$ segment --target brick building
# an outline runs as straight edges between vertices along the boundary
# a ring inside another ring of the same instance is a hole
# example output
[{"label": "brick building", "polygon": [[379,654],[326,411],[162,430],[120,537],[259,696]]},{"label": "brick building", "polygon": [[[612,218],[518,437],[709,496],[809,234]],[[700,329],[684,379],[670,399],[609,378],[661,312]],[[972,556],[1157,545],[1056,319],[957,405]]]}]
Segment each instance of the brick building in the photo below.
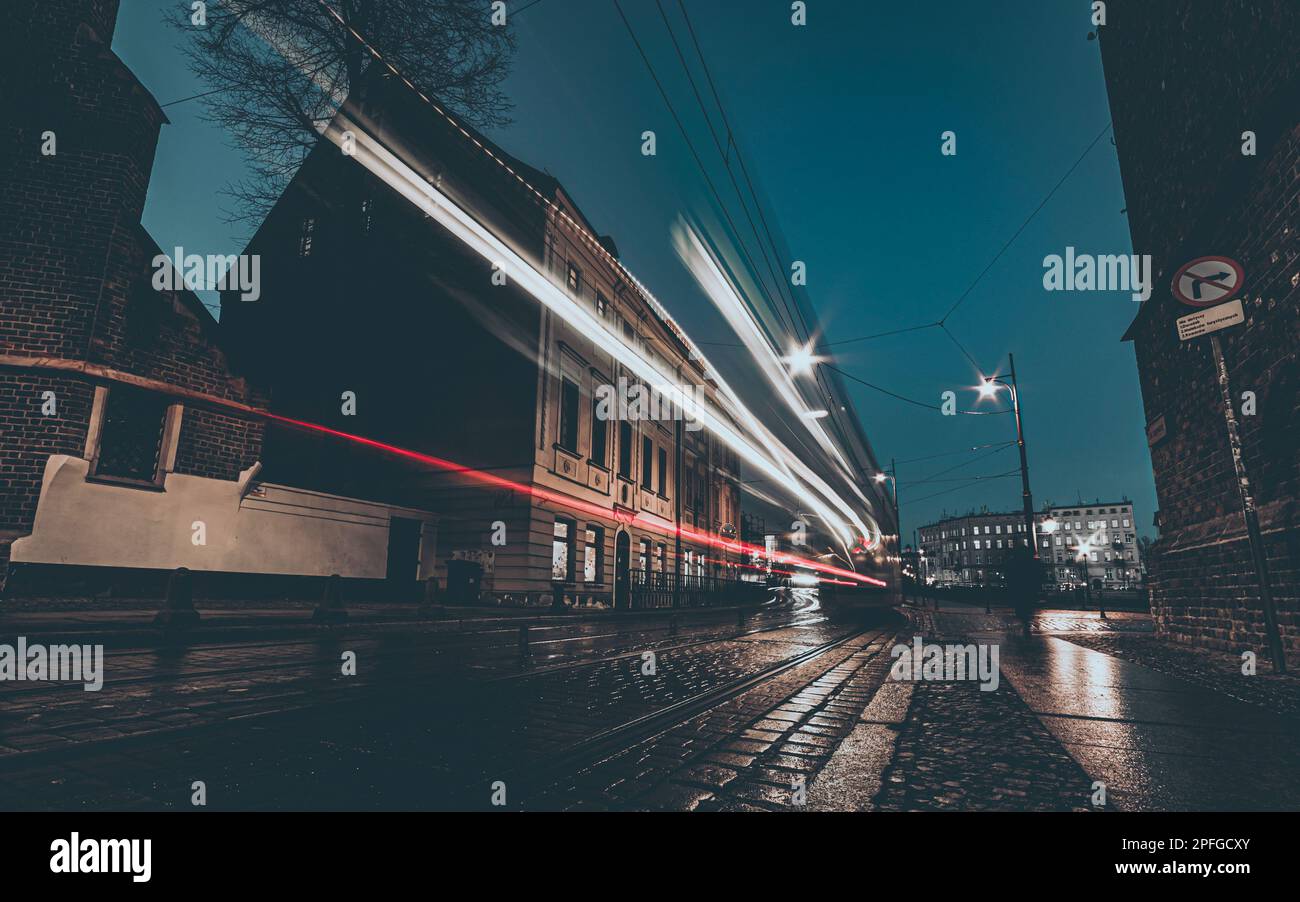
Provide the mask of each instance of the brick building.
[{"label": "brick building", "polygon": [[3,192],[0,196],[0,530],[0,557],[9,593],[121,590],[157,593],[166,574],[180,565],[213,577],[240,574],[319,576],[347,570],[362,577],[383,578],[384,535],[394,512],[431,524],[432,514],[314,492],[297,484],[256,482],[263,441],[264,401],[229,364],[220,324],[180,279],[175,289],[155,287],[157,247],[140,223],[160,128],[168,122],[157,102],[111,50],[118,0],[21,0],[6,12],[20,55],[6,58],[5,90],[19,86],[4,125]]},{"label": "brick building", "polygon": [[[166,118],[156,102],[111,50],[117,0],[19,0],[5,18],[18,32],[19,57],[6,57],[6,86],[22,85],[4,125],[4,191],[0,196],[0,444],[0,563],[128,563],[131,553],[83,556],[79,553],[98,541],[106,552],[122,522],[112,512],[117,496],[150,497],[173,475],[232,481],[258,457],[261,427],[228,411],[256,403],[244,382],[230,373],[217,339],[217,323],[191,291],[156,292],[151,289],[152,260],[159,250],[140,224],[157,138]],[[74,547],[30,536],[44,518],[54,533],[67,526],[81,539]],[[134,535],[131,540],[168,542],[174,537]]]},{"label": "brick building", "polygon": [[1149,564],[1152,607],[1159,635],[1221,649],[1265,651],[1264,621],[1209,339],[1178,340],[1174,319],[1192,311],[1174,299],[1169,282],[1180,265],[1206,255],[1225,255],[1243,264],[1245,323],[1219,333],[1236,406],[1245,461],[1255,497],[1284,645],[1294,654],[1300,647],[1300,529],[1298,521],[1300,430],[1300,122],[1300,5],[1282,0],[1189,5],[1131,0],[1111,3],[1100,41],[1135,253],[1152,254],[1156,288],[1124,336],[1135,344],[1159,505],[1160,536]]}]

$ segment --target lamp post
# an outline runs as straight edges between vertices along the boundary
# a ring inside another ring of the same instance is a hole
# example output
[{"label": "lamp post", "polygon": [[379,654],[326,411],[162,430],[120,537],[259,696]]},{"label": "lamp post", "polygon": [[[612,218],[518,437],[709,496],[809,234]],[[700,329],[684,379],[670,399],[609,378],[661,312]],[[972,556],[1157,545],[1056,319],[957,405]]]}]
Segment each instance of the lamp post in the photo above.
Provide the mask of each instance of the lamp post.
[{"label": "lamp post", "polygon": [[994,398],[998,392],[998,386],[1005,386],[1009,391],[1014,415],[1022,481],[1022,493],[1024,524],[1029,548],[1035,565],[1033,570],[1037,576],[1039,569],[1039,550],[1034,525],[1034,516],[1028,469],[1026,449],[1013,354],[1009,354],[1009,381],[996,377],[982,377],[982,384],[978,387],[981,398]]},{"label": "lamp post", "polygon": [[891,464],[889,473],[879,472],[875,475],[875,481],[879,484],[889,480],[891,487],[891,497],[893,509],[895,516],[895,529],[897,540],[895,544],[901,560],[901,522],[898,499],[895,460],[891,458]]}]

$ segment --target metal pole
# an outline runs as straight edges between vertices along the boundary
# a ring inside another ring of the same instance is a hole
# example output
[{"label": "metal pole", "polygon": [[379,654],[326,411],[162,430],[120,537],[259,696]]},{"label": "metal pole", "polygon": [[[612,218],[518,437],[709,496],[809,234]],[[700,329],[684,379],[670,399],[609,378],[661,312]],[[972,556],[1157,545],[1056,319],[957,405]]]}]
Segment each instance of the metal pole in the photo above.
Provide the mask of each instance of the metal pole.
[{"label": "metal pole", "polygon": [[1011,391],[1017,436],[1022,482],[1022,496],[1027,537],[1035,562],[1040,558],[1033,524],[1033,506],[1029,478],[1026,450],[1014,363],[1014,355],[1009,353]]},{"label": "metal pole", "polygon": [[1256,508],[1248,477],[1233,403],[1228,371],[1218,334],[1211,334],[1211,343],[1218,380],[1222,395],[1230,447],[1242,503],[1249,545],[1260,590],[1260,597],[1265,619],[1266,632],[1275,671],[1279,673],[1286,673],[1286,660],[1281,640],[1271,591],[1268,567],[1259,526]]}]

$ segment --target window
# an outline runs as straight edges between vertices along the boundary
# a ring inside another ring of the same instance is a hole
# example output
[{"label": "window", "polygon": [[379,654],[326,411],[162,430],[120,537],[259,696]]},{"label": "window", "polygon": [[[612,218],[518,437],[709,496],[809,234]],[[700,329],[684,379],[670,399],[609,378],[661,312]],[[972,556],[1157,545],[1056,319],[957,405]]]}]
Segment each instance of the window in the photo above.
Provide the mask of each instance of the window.
[{"label": "window", "polygon": [[573,577],[573,559],[572,548],[574,528],[573,521],[561,518],[557,518],[554,524],[553,535],[552,570],[551,581],[571,581]]},{"label": "window", "polygon": [[98,447],[92,453],[94,458],[93,475],[151,482],[156,482],[162,473],[161,461],[168,417],[169,400],[162,396],[119,383],[107,389],[99,428]]},{"label": "window", "polygon": [[1130,527],[1130,519],[1126,517],[1123,520],[1123,527],[1126,529]]},{"label": "window", "polygon": [[977,550],[981,549],[981,540],[976,539],[978,540],[974,540],[974,548]]},{"label": "window", "polygon": [[593,396],[592,403],[592,409],[590,459],[605,467],[607,460],[607,421],[598,415],[599,400]]},{"label": "window", "polygon": [[626,421],[619,421],[619,458],[618,471],[620,476],[630,480],[632,476],[633,436],[631,425]]},{"label": "window", "polygon": [[559,444],[567,450],[575,453],[578,449],[578,420],[580,391],[577,384],[566,378],[561,379],[561,403],[559,433]]},{"label": "window", "polygon": [[585,530],[584,557],[583,562],[583,578],[586,583],[599,583],[603,581],[603,559],[604,529],[594,524],[588,524]]},{"label": "window", "polygon": [[649,573],[650,551],[651,542],[647,539],[640,540],[640,568],[643,573]]},{"label": "window", "polygon": [[581,289],[581,271],[570,261],[567,267],[567,283],[569,290],[575,294],[579,294]]},{"label": "window", "polygon": [[599,290],[595,294],[595,303],[597,315],[603,318],[607,315],[608,307],[608,302],[605,296]]},{"label": "window", "polygon": [[302,219],[301,226],[299,248],[298,252],[300,257],[307,257],[311,255],[312,251],[315,222],[314,218],[309,217]]},{"label": "window", "polygon": [[666,498],[666,482],[668,466],[667,465],[667,450],[661,447],[658,452],[658,494]]},{"label": "window", "polygon": [[642,442],[642,475],[641,484],[644,489],[649,490],[653,490],[653,443],[651,439],[647,437],[643,437]]},{"label": "window", "polygon": [[1091,561],[1096,562],[1098,561],[1098,552],[1094,551],[1091,554]]},{"label": "window", "polygon": [[654,569],[656,573],[665,573],[666,544],[660,543],[655,546],[655,552]]},{"label": "window", "polygon": [[1111,522],[1111,528],[1118,528],[1119,524],[1118,519],[1112,517]]}]

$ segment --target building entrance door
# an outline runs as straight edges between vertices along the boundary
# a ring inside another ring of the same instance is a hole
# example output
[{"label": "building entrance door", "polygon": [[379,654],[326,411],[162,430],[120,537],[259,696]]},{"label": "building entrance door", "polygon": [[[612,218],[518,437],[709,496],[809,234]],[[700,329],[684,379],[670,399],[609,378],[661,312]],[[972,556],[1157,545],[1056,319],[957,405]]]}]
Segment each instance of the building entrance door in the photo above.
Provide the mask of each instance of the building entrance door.
[{"label": "building entrance door", "polygon": [[389,529],[386,578],[392,600],[406,602],[416,600],[420,560],[421,521],[392,516]]},{"label": "building entrance door", "polygon": [[614,604],[615,608],[631,608],[630,551],[630,538],[628,533],[624,531],[617,534],[616,540],[615,563],[615,597]]}]

